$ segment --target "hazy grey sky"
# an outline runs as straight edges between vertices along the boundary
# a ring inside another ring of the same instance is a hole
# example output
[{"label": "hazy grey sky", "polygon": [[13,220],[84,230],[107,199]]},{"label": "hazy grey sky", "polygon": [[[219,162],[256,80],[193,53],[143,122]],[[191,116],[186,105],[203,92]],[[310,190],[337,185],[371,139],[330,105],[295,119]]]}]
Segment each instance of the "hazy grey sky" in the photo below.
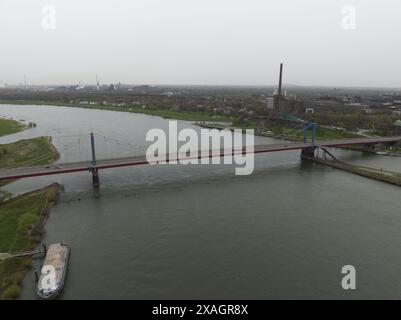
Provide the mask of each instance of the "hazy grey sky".
[{"label": "hazy grey sky", "polygon": [[[284,62],[284,82],[298,85],[371,86],[386,86],[401,87],[401,0],[161,0],[0,0],[0,80],[11,84],[22,82],[25,73],[30,84],[37,84],[94,83],[97,74],[101,83],[116,82],[139,84],[168,84],[267,85],[276,84],[279,62]],[[343,29],[343,21],[349,27],[349,11],[341,12],[345,5],[353,5],[355,9],[355,29]],[[55,6],[55,21],[48,18],[49,11],[42,11],[45,5]]]}]

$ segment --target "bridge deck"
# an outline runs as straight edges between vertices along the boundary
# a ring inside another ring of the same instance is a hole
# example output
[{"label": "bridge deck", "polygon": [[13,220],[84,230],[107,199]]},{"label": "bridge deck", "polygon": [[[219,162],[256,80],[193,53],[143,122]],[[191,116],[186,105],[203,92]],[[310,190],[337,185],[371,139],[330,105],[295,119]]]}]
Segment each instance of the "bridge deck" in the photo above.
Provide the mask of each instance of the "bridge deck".
[{"label": "bridge deck", "polygon": [[[86,171],[90,170],[93,167],[90,161],[81,162],[61,164],[50,166],[23,167],[11,169],[0,170],[0,180],[12,179],[59,174]],[[315,146],[331,147],[335,147],[355,145],[361,145],[383,143],[392,143],[401,140],[401,137],[381,137],[379,138],[360,138],[336,140],[316,141]],[[102,169],[151,164],[147,160],[145,155],[131,157],[105,160],[98,160],[95,168]],[[306,143],[300,142],[290,142],[278,144],[255,146],[253,150],[246,150],[250,153],[264,153],[302,149],[314,146],[311,142]],[[193,158],[198,159],[208,157],[221,157],[232,154],[240,154],[245,150],[233,150],[222,150],[212,151],[211,156],[205,156],[200,153]],[[186,155],[178,155],[169,157],[172,160],[189,159]]]}]

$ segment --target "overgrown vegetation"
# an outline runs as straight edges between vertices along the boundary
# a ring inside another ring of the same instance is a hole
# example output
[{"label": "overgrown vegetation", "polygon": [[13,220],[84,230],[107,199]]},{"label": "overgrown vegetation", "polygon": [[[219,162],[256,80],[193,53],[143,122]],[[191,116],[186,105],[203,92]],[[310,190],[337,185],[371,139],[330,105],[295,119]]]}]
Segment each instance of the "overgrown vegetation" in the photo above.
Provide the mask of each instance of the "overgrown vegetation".
[{"label": "overgrown vegetation", "polygon": [[[59,194],[60,186],[56,183],[43,189],[20,196],[0,203],[0,253],[15,253],[32,250],[41,240],[43,230],[43,226],[47,216],[49,207],[56,202]],[[20,292],[20,287],[26,273],[31,267],[31,258],[10,258],[0,262],[0,297],[3,299],[13,299],[18,297]]]},{"label": "overgrown vegetation", "polygon": [[[33,249],[41,240],[42,227],[46,218],[49,206],[57,200],[59,192],[59,184],[54,184],[49,187],[13,198],[6,191],[0,190],[1,194],[0,201],[0,253],[14,253]],[[58,159],[59,155],[48,137],[39,137],[31,139],[23,140],[13,143],[0,145],[0,168],[12,168],[21,165],[27,165],[27,166],[48,164]],[[5,299],[14,299],[18,297],[20,293],[20,287],[27,271],[31,266],[31,258],[11,258],[6,260],[0,260],[0,298]],[[8,183],[13,181],[0,181],[0,187]]]},{"label": "overgrown vegetation", "polygon": [[311,120],[321,125],[328,125],[343,128],[350,131],[354,131],[361,129],[372,130],[373,135],[387,136],[400,134],[400,128],[398,128],[393,124],[400,119],[400,115],[395,115],[384,111],[376,114],[366,114],[365,111],[355,107],[341,108],[342,107],[330,108],[327,107],[323,108],[318,108],[311,118]]}]

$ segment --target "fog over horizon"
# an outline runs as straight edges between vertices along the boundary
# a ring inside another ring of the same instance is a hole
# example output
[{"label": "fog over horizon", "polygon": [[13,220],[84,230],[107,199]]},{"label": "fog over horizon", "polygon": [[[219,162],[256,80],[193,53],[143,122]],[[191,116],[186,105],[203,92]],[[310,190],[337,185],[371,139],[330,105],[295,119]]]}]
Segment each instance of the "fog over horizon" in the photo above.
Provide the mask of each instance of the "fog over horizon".
[{"label": "fog over horizon", "polygon": [[[401,88],[401,45],[398,34],[401,30],[401,1],[397,0],[222,0],[52,0],[0,0],[0,28],[1,36],[0,81],[12,85],[23,83],[25,74],[29,85],[95,84],[97,75],[101,84],[111,83],[167,85],[198,85],[271,86],[277,83],[280,62],[284,63],[284,83],[303,86],[370,87],[384,87]],[[355,8],[355,20],[352,20],[352,13],[349,9]],[[344,28],[344,22],[348,27],[354,23],[354,27]]]}]

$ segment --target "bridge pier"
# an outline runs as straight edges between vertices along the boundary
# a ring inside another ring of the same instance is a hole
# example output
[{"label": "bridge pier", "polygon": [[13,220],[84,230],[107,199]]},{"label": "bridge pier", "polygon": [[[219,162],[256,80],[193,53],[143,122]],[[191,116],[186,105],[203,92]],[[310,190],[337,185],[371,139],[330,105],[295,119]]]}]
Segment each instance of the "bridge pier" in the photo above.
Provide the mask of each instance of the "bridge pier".
[{"label": "bridge pier", "polygon": [[309,160],[313,160],[315,157],[315,151],[316,147],[314,146],[310,147],[307,147],[302,149],[301,152],[301,158],[304,159]]},{"label": "bridge pier", "polygon": [[100,183],[98,170],[97,168],[93,168],[91,169],[92,175],[92,182],[94,187],[99,187]]},{"label": "bridge pier", "polygon": [[377,147],[376,146],[375,144],[365,144],[364,147],[369,150],[374,151],[375,151]]}]

